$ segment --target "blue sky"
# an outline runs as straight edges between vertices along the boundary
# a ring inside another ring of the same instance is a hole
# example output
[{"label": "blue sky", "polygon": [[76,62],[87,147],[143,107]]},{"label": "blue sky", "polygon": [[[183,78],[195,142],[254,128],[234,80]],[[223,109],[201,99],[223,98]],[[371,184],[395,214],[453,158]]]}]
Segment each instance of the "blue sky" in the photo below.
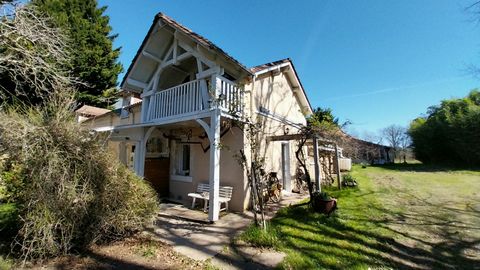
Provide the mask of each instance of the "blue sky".
[{"label": "blue sky", "polygon": [[394,1],[383,0],[341,1],[278,1],[223,1],[99,0],[101,6],[108,5],[107,11],[114,33],[119,33],[114,45],[122,47],[121,61],[126,71],[157,12],[162,12],[209,39],[248,67],[288,57],[292,59],[313,106],[330,107],[342,121],[350,120],[353,124],[348,127],[350,132],[362,136],[367,132],[372,133],[391,124],[407,125],[412,119],[426,112],[427,107],[436,104],[442,99],[464,96],[472,89],[480,86],[480,80],[474,77],[468,69],[470,65],[480,64],[480,26],[464,8],[474,1],[440,0],[416,0]]}]

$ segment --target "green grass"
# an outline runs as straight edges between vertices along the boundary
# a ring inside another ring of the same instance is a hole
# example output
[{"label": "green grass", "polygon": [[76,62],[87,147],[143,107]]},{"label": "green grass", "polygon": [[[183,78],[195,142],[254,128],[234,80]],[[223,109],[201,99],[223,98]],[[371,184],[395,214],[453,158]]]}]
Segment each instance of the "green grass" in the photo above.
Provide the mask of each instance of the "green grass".
[{"label": "green grass", "polygon": [[2,236],[10,235],[16,232],[17,226],[17,208],[15,204],[13,203],[0,203],[0,232]]},{"label": "green grass", "polygon": [[282,209],[269,224],[267,233],[251,226],[240,238],[257,246],[271,247],[285,252],[287,256],[280,268],[289,269],[349,269],[426,267],[439,269],[452,267],[473,268],[480,264],[480,171],[468,171],[442,170],[417,164],[385,167],[369,167],[365,169],[355,166],[351,174],[357,179],[360,187],[340,190],[328,189],[329,193],[338,199],[339,208],[336,213],[330,217],[314,213],[306,206],[295,206]]},{"label": "green grass", "polygon": [[0,265],[0,270],[9,269],[13,267],[13,262],[8,256],[10,249],[10,244],[11,240],[16,232],[18,223],[17,220],[17,209],[14,203],[0,203]]}]

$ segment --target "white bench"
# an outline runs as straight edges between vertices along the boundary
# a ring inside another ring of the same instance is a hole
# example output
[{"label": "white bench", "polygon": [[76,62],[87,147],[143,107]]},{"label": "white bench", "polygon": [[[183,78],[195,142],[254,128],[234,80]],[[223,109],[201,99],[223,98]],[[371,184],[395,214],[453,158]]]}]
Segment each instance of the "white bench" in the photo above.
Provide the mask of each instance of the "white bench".
[{"label": "white bench", "polygon": [[[203,199],[204,201],[204,212],[208,211],[207,210],[207,204],[209,200],[209,195],[210,187],[208,183],[199,183],[196,192],[193,193],[189,193],[188,196],[193,198],[192,203],[192,209],[193,209],[195,205],[196,199]],[[224,210],[228,211],[228,204],[231,199],[232,194],[233,190],[233,187],[229,186],[220,186],[219,191],[219,195],[220,211]],[[221,208],[221,203],[225,203],[225,208]]]}]

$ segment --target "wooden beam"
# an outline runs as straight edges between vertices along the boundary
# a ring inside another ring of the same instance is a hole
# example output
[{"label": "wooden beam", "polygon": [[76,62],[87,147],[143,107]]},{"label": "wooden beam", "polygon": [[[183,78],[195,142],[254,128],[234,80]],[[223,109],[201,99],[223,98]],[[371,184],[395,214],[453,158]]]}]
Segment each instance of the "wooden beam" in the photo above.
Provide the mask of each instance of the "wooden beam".
[{"label": "wooden beam", "polygon": [[335,145],[335,157],[334,161],[336,166],[336,171],[337,179],[338,189],[341,189],[341,178],[339,164],[338,147],[336,143]]},{"label": "wooden beam", "polygon": [[161,58],[145,50],[143,50],[142,53],[142,55],[147,57],[158,62],[158,63],[162,63],[162,60],[160,59]]},{"label": "wooden beam", "polygon": [[200,59],[196,58],[197,68],[198,73],[202,72],[203,70],[202,63]]},{"label": "wooden beam", "polygon": [[[177,57],[176,62],[177,60],[177,63],[182,61],[191,56],[191,53],[187,52]],[[175,59],[172,59],[162,63],[161,67],[164,68],[168,66],[175,65]]]},{"label": "wooden beam", "polygon": [[177,57],[177,62],[180,62],[188,58],[189,57],[193,55],[189,52],[186,52],[182,54],[178,56]]},{"label": "wooden beam", "polygon": [[[271,136],[267,136],[267,140],[268,142],[273,141],[281,141],[298,140],[302,139],[304,136],[300,134],[289,134],[285,135],[281,135]],[[317,141],[322,142],[333,143],[333,141],[319,137],[317,137]],[[311,136],[307,139],[312,139],[317,136]]]},{"label": "wooden beam", "polygon": [[321,191],[321,186],[320,171],[319,166],[318,147],[318,140],[315,136],[313,139],[314,161],[314,171],[315,177],[316,191]]},{"label": "wooden beam", "polygon": [[199,79],[208,77],[214,74],[217,74],[222,75],[223,71],[224,70],[217,66],[204,71],[200,72],[196,74],[196,79]]},{"label": "wooden beam", "polygon": [[287,135],[268,136],[267,138],[267,142],[274,141],[286,141],[295,140],[299,140],[304,136],[302,136],[299,134],[289,134]]},{"label": "wooden beam", "polygon": [[150,90],[150,91],[145,92],[140,95],[140,96],[142,99],[150,96],[154,94],[155,92],[154,90]]},{"label": "wooden beam", "polygon": [[145,89],[147,87],[147,83],[139,81],[134,79],[128,78],[127,81],[127,83],[133,86],[138,87],[142,89]]},{"label": "wooden beam", "polygon": [[168,58],[168,57],[173,51],[173,43],[167,51],[163,58],[162,62],[166,62]]},{"label": "wooden beam", "polygon": [[177,56],[178,50],[178,39],[176,38],[174,39],[173,48],[173,64],[176,65],[177,65],[178,61],[177,58],[178,54]]},{"label": "wooden beam", "polygon": [[211,67],[218,66],[212,61],[211,61],[204,56],[200,51],[201,51],[201,46],[197,43],[196,47],[194,48],[184,42],[180,40],[178,41],[178,45],[186,51],[191,53],[192,55],[198,59],[199,59],[206,65],[211,68]]}]

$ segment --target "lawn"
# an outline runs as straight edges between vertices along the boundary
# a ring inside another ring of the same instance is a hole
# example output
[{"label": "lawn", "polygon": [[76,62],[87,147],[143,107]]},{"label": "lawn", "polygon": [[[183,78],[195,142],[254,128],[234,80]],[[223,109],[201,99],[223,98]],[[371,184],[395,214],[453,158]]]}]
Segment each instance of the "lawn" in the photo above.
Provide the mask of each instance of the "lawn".
[{"label": "lawn", "polygon": [[359,187],[338,191],[330,188],[329,192],[339,200],[339,208],[336,214],[329,217],[313,213],[305,206],[298,206],[282,209],[271,222],[268,236],[252,227],[243,234],[242,238],[256,245],[271,246],[288,254],[281,267],[287,269],[323,269],[413,268],[442,269],[449,268],[480,269],[480,171],[444,170],[418,164],[364,168],[355,166],[352,174],[359,183]]}]

